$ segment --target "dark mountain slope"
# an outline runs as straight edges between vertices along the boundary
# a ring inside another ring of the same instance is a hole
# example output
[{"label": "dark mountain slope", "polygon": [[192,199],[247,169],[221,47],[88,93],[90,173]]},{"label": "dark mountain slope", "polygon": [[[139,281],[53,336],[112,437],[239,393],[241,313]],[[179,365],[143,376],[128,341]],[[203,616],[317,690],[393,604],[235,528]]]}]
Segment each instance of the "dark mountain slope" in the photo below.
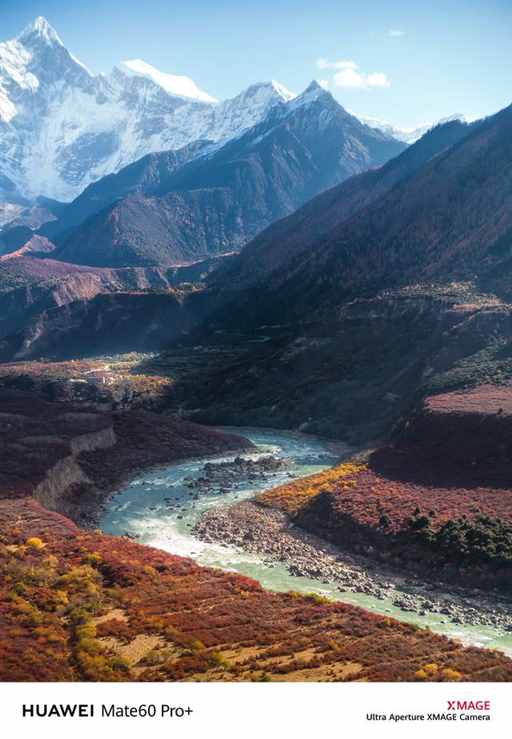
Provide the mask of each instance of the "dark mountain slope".
[{"label": "dark mountain slope", "polygon": [[[291,186],[300,187],[300,196],[303,200],[310,199],[313,195],[354,174],[381,165],[405,149],[405,145],[363,124],[336,102],[332,95],[313,82],[301,96],[272,110],[264,121],[241,136],[229,142],[218,152],[194,161],[177,171],[172,180],[172,187],[180,190],[200,187],[222,187],[236,185],[244,190],[246,171],[256,164],[262,168],[262,174],[269,174],[286,193],[293,204],[298,197]],[[305,167],[307,176],[302,182],[298,176]]]},{"label": "dark mountain slope", "polygon": [[92,298],[79,299],[37,314],[24,330],[0,341],[0,360],[34,357],[70,358],[127,352],[136,347],[143,351],[155,351],[189,329],[200,318],[190,311],[186,300],[187,291],[168,289],[161,292],[136,292],[98,293]]},{"label": "dark mountain slope", "polygon": [[174,171],[201,153],[211,142],[199,140],[180,149],[158,153],[152,153],[125,167],[117,173],[108,175],[91,184],[74,200],[62,208],[57,221],[45,224],[40,230],[40,234],[60,241],[68,231],[123,197],[137,193],[151,194],[165,186]]},{"label": "dark mountain slope", "polygon": [[[349,114],[325,91],[313,84],[302,96],[273,110],[266,120],[221,148],[197,158],[165,176],[161,172],[157,178],[150,178],[151,187],[141,186],[138,192],[101,211],[60,240],[56,256],[62,260],[99,266],[125,266],[183,262],[211,254],[238,250],[270,223],[286,215],[323,190],[358,172],[381,164],[404,149],[404,145],[362,124]],[[166,165],[155,155],[154,161],[165,171]]]},{"label": "dark mountain slope", "polygon": [[159,198],[136,194],[120,200],[117,204],[93,217],[72,233],[56,251],[55,258],[74,263],[102,267],[113,267],[163,265],[167,266],[192,262],[207,256],[227,252],[247,238],[241,211],[236,202],[232,190],[218,188],[179,192],[172,192]]},{"label": "dark mountain slope", "polygon": [[512,108],[508,108],[479,125],[465,137],[437,155],[368,206],[318,238],[292,258],[244,290],[212,289],[212,299],[225,302],[191,339],[193,345],[239,347],[236,357],[211,369],[204,366],[201,379],[183,376],[175,388],[181,404],[197,411],[200,418],[217,423],[251,423],[291,427],[365,441],[384,433],[425,394],[484,383],[512,383],[511,265],[512,261]]},{"label": "dark mountain slope", "polygon": [[512,106],[488,119],[465,138],[431,160],[412,177],[405,180],[375,203],[312,244],[310,250],[295,260],[287,274],[276,274],[269,288],[280,287],[281,294],[296,315],[364,294],[372,294],[381,289],[422,281],[444,281],[476,278],[486,284],[490,276],[510,259],[512,246]]},{"label": "dark mountain slope", "polygon": [[[19,229],[25,229],[26,236],[25,241],[33,235],[33,231],[42,228],[42,226],[57,220],[69,205],[43,196],[38,196],[34,202],[26,202],[24,207],[20,205],[10,219],[2,226],[0,222],[0,234],[1,244],[0,248],[3,253],[7,253],[16,249],[25,242],[19,243],[19,237],[22,233]],[[0,211],[5,204],[1,202],[2,200],[1,185],[0,187]]]},{"label": "dark mountain slope", "polygon": [[314,241],[327,234],[360,210],[369,205],[418,170],[430,159],[466,136],[477,124],[470,126],[459,121],[453,121],[434,128],[413,145],[378,169],[365,172],[354,176],[314,198],[294,213],[272,225],[253,240],[241,253],[222,269],[212,275],[211,284],[236,289],[249,286],[275,270],[285,268],[285,264],[302,252],[309,249]]},{"label": "dark mountain slope", "polygon": [[[381,290],[424,281],[477,280],[488,290],[502,278],[512,254],[512,106],[472,128],[469,134],[438,154],[379,198],[337,226],[325,232],[320,228],[320,237],[307,239],[307,248],[300,248],[274,270],[267,270],[251,289],[237,293],[233,304],[219,319],[220,323],[240,315],[255,324],[287,320],[309,319],[313,313],[330,309],[353,298],[374,295]],[[242,257],[229,266],[229,285],[237,285],[236,265],[240,264],[240,283],[247,272]],[[276,254],[286,238],[286,232],[276,240]],[[327,195],[313,203],[329,206]],[[315,222],[321,221],[323,210],[314,215]]]}]

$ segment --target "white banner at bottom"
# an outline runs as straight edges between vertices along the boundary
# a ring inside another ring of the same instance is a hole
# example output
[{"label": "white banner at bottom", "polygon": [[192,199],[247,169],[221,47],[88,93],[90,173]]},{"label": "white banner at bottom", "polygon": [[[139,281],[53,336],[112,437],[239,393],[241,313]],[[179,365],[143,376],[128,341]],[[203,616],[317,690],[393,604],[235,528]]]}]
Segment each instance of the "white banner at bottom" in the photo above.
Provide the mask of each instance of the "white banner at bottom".
[{"label": "white banner at bottom", "polygon": [[224,683],[145,683],[141,684],[57,683],[6,683],[0,685],[1,711],[0,731],[3,736],[79,739],[95,737],[102,739],[114,732],[120,736],[156,739],[174,737],[181,739],[200,737],[248,739],[255,737],[268,739],[317,737],[326,731],[329,737],[345,736],[350,729],[363,731],[365,737],[432,737],[485,736],[501,738],[509,735],[512,717],[512,690],[509,684],[473,683],[418,684],[402,683],[387,684]]}]

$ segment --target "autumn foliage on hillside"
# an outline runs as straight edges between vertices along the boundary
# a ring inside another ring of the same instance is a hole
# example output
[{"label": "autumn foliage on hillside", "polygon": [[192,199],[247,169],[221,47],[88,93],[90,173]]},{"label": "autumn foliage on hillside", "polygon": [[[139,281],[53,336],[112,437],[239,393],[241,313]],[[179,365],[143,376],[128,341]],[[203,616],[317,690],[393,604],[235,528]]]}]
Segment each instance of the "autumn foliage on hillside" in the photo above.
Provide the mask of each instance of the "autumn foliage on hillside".
[{"label": "autumn foliage on hillside", "polygon": [[423,410],[415,417],[406,421],[396,435],[395,444],[375,451],[365,460],[350,461],[325,472],[267,491],[258,497],[259,503],[285,510],[296,523],[333,541],[343,548],[372,556],[401,568],[471,585],[510,591],[512,580],[512,481],[510,477],[510,439],[512,388],[482,388],[464,393],[448,394],[427,400]]},{"label": "autumn foliage on hillside", "polygon": [[441,636],[342,603],[330,604],[320,597],[270,593],[248,578],[198,566],[194,562],[134,543],[125,538],[82,531],[64,517],[49,512],[30,499],[0,502],[0,680],[31,680],[158,681],[191,680],[233,681],[304,680],[410,680],[417,681],[512,680],[512,662],[500,653],[464,647]]}]

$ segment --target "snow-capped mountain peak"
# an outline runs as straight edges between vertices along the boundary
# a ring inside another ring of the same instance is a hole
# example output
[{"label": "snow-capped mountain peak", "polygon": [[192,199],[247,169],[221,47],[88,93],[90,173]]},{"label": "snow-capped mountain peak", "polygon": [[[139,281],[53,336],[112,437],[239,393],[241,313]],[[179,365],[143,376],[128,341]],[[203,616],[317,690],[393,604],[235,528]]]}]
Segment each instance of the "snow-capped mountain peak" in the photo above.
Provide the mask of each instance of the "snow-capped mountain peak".
[{"label": "snow-capped mountain peak", "polygon": [[40,16],[16,38],[0,44],[0,201],[2,197],[2,176],[20,198],[32,199],[40,195],[62,200],[72,200],[92,182],[112,173],[150,153],[178,149],[197,141],[208,141],[219,146],[263,121],[274,111],[280,116],[321,96],[332,97],[315,82],[299,97],[275,80],[253,84],[234,97],[220,102],[203,90],[189,77],[165,73],[137,57],[118,64],[110,75],[93,74],[67,50],[55,29]]},{"label": "snow-capped mountain peak", "polygon": [[152,152],[178,149],[200,139],[222,144],[263,120],[273,108],[294,99],[294,94],[275,81],[252,85],[233,98],[220,102],[197,86],[189,77],[164,73],[141,59],[134,58],[119,64],[110,75],[93,74],[67,50],[56,31],[44,17],[38,17],[15,38],[0,44],[0,176],[11,182],[20,197],[33,198],[41,194],[61,200],[73,199],[90,183]]},{"label": "snow-capped mountain peak", "polygon": [[464,114],[457,113],[429,123],[413,128],[400,128],[379,119],[354,114],[360,121],[371,128],[379,130],[388,135],[392,136],[398,140],[408,144],[412,144],[437,125],[459,120],[463,123],[469,123],[477,119],[477,116],[468,116]]},{"label": "snow-capped mountain peak", "polygon": [[63,46],[62,41],[56,31],[43,16],[39,16],[32,23],[27,26],[17,38],[17,40],[25,46],[27,46],[35,42],[43,43],[47,45],[56,45]]},{"label": "snow-capped mountain peak", "polygon": [[303,92],[297,96],[295,96],[295,105],[301,105],[305,103],[312,102],[321,98],[328,97],[332,97],[330,93],[324,88],[314,79]]},{"label": "snow-capped mountain peak", "polygon": [[133,75],[149,79],[159,86],[169,94],[188,99],[209,103],[217,103],[216,99],[200,89],[191,78],[186,76],[174,75],[162,72],[151,65],[140,59],[133,59],[121,62],[119,66],[122,72],[128,75]]},{"label": "snow-capped mountain peak", "polygon": [[241,99],[242,97],[246,99],[258,99],[267,102],[271,100],[283,102],[287,102],[295,98],[296,94],[290,91],[283,85],[274,80],[266,81],[254,83],[245,89],[231,100]]},{"label": "snow-capped mountain peak", "polygon": [[294,99],[297,95],[289,90],[283,85],[275,80],[271,80],[270,84],[277,94],[286,102]]}]

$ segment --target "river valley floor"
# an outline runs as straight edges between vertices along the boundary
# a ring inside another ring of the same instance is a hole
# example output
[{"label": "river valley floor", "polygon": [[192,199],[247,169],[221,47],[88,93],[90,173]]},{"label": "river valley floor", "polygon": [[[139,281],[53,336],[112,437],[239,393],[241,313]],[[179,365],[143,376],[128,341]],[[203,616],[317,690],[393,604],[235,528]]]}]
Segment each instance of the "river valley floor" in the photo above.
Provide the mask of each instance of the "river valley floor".
[{"label": "river valley floor", "polygon": [[503,598],[478,591],[449,588],[434,580],[427,582],[389,570],[369,559],[347,553],[292,525],[284,514],[259,506],[251,500],[255,494],[271,487],[324,469],[349,456],[352,451],[306,435],[270,430],[241,428],[236,430],[257,445],[255,452],[168,466],[142,474],[107,502],[100,520],[100,527],[108,533],[127,535],[143,543],[177,554],[191,557],[201,564],[239,572],[251,576],[268,589],[316,592],[318,596],[353,604],[443,633],[469,644],[498,648],[512,655],[512,604]]}]

